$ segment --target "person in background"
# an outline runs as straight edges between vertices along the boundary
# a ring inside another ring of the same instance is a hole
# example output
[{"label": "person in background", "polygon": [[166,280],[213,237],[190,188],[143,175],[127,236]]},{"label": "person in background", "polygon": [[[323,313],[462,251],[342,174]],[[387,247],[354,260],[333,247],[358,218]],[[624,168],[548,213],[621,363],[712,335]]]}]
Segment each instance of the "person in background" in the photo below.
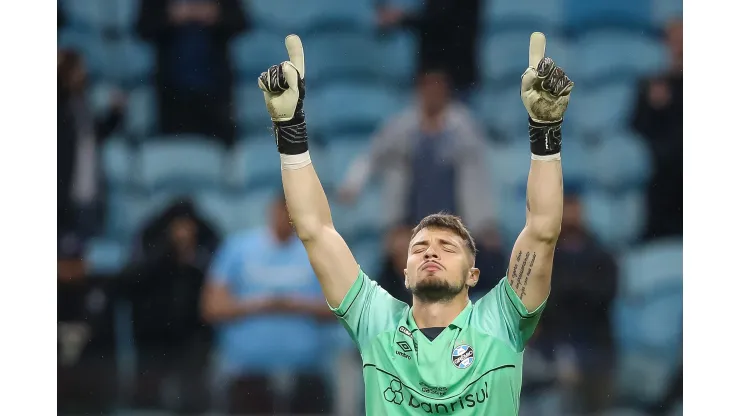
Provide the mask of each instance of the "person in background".
[{"label": "person in background", "polygon": [[666,45],[670,54],[670,65],[662,74],[642,80],[638,88],[637,100],[632,117],[632,128],[643,137],[651,149],[652,157],[652,176],[647,194],[647,221],[644,239],[649,240],[664,237],[681,236],[683,228],[683,104],[683,33],[682,20],[673,20],[668,25],[665,32]]},{"label": "person in background", "polygon": [[383,0],[377,8],[377,23],[380,29],[403,28],[410,28],[419,35],[418,68],[435,67],[443,67],[448,68],[454,95],[465,102],[478,79],[477,49],[482,1],[478,0],[455,1],[451,0],[438,0],[424,1],[420,11],[413,11],[396,6],[394,1]]},{"label": "person in background", "polygon": [[102,117],[95,117],[87,101],[87,87],[88,80],[84,60],[78,52],[71,50],[59,50],[58,55],[57,82],[58,89],[57,122],[57,230],[59,234],[74,233],[84,239],[96,233],[102,220],[102,204],[98,160],[99,145],[121,124],[126,103],[125,95],[117,91],[112,94],[109,109]]},{"label": "person in background", "polygon": [[480,126],[467,107],[452,99],[446,72],[438,69],[427,69],[419,75],[417,87],[417,102],[396,117],[387,122],[372,139],[370,152],[354,161],[341,187],[339,196],[343,202],[354,202],[372,175],[376,173],[383,173],[385,219],[391,227],[401,223],[414,224],[429,214],[440,212],[452,213],[461,216],[475,234],[494,221],[494,211],[491,196],[490,175],[485,159],[486,150],[485,139]]},{"label": "person in background", "polygon": [[[142,233],[142,245],[146,247],[138,261],[123,273],[122,286],[123,296],[131,302],[133,331],[137,358],[137,374],[133,406],[139,409],[173,411],[186,414],[205,412],[209,408],[208,363],[211,341],[211,329],[199,318],[199,299],[210,257],[218,242],[218,238],[204,222],[189,201],[178,201],[149,223]],[[171,397],[167,397],[167,391],[177,392]]]},{"label": "person in background", "polygon": [[222,372],[228,383],[228,410],[230,414],[317,414],[329,411],[330,404],[327,387],[323,378],[324,368],[333,352],[330,343],[325,341],[325,322],[334,322],[334,316],[329,309],[313,272],[303,245],[294,233],[283,197],[281,193],[271,204],[267,227],[250,230],[232,236],[219,248],[202,295],[202,313],[204,318],[216,327],[218,339],[218,352],[222,362]]},{"label": "person in background", "polygon": [[162,134],[194,133],[209,136],[228,145],[233,144],[235,135],[232,108],[232,72],[228,46],[231,38],[247,29],[247,18],[239,0],[141,0],[137,30],[140,36],[154,45],[157,57],[156,85],[158,94],[160,125]]},{"label": "person in background", "polygon": [[547,344],[551,350],[556,351],[556,359],[562,379],[569,383],[573,399],[574,411],[582,411],[586,414],[598,414],[608,408],[611,395],[611,385],[614,362],[614,348],[610,320],[612,305],[617,293],[617,280],[618,272],[615,260],[592,236],[584,223],[580,198],[580,187],[576,185],[566,186],[561,230],[553,266],[553,281],[557,281],[558,285],[553,285],[548,302],[549,309],[542,317],[541,332],[542,344]]}]

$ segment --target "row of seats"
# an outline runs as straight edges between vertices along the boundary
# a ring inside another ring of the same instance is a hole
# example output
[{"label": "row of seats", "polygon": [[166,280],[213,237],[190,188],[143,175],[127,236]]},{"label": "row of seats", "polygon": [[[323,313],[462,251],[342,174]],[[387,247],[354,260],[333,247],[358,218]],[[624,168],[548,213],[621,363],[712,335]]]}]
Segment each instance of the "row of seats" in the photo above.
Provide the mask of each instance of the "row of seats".
[{"label": "row of seats", "polygon": [[[316,141],[329,142],[343,136],[352,135],[367,137],[391,117],[397,114],[413,102],[413,94],[371,84],[340,83],[312,89],[306,98],[305,107],[309,119],[308,126],[310,134]],[[617,129],[628,124],[632,109],[636,101],[635,93],[637,86],[634,82],[606,82],[599,86],[588,88],[577,85],[574,92],[578,97],[569,107],[564,128],[570,138],[598,134]],[[493,139],[502,140],[516,140],[527,135],[526,113],[521,103],[518,80],[505,88],[482,89],[475,92],[470,102],[473,112],[481,116],[479,120]],[[270,130],[271,125],[265,110],[262,94],[253,82],[245,82],[235,89],[234,117],[240,135],[249,136],[260,135]],[[131,91],[123,131],[128,135],[138,138],[144,138],[157,131],[157,106],[155,90],[150,86],[141,86]],[[113,85],[100,83],[90,90],[90,101],[96,114],[101,115],[108,110]]]},{"label": "row of seats", "polygon": [[[227,150],[218,144],[196,136],[178,136],[145,141],[135,148],[124,139],[112,138],[102,147],[103,167],[108,183],[114,187],[132,187],[150,192],[167,189],[183,191],[220,187],[241,191],[279,184],[278,161],[272,137],[268,134],[238,142],[233,150]],[[564,175],[567,180],[586,187],[617,192],[641,189],[647,182],[651,173],[649,150],[640,139],[624,131],[612,131],[608,138],[594,144],[584,144],[571,137],[563,143]],[[529,168],[527,140],[523,138],[510,144],[502,143],[490,144],[486,158],[496,185],[523,192]],[[342,179],[352,160],[369,151],[370,143],[366,140],[358,140],[351,136],[343,136],[325,146],[312,147],[312,156],[327,187],[334,189]]]},{"label": "row of seats", "polygon": [[[678,0],[602,0],[598,1],[578,0],[485,0],[483,8],[483,22],[491,30],[498,30],[516,26],[537,26],[537,30],[567,29],[575,33],[583,27],[609,25],[643,29],[659,28],[668,20],[682,13],[682,2]],[[374,27],[375,0],[357,0],[350,2],[339,0],[313,0],[309,2],[298,0],[272,0],[268,2],[256,0],[240,0],[245,10],[249,11],[251,19],[256,27],[281,33],[296,32],[336,31],[346,29],[371,31]],[[67,14],[72,25],[89,30],[131,31],[135,25],[138,14],[140,0],[110,0],[103,3],[95,0],[61,0],[59,4]],[[419,2],[414,0],[389,0],[392,5],[408,9],[418,8]],[[285,10],[292,10],[289,14],[281,12]]]}]

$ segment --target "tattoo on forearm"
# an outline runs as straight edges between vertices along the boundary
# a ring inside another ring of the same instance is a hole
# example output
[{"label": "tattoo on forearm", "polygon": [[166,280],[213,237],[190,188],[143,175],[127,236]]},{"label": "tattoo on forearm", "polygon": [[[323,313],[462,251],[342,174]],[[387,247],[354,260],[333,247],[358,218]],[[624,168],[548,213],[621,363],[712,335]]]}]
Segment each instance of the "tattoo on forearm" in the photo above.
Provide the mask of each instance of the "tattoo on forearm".
[{"label": "tattoo on forearm", "polygon": [[509,282],[513,289],[519,296],[522,300],[526,295],[526,290],[531,273],[537,256],[535,252],[528,252],[524,253],[520,250],[517,254],[513,270],[509,278]]}]

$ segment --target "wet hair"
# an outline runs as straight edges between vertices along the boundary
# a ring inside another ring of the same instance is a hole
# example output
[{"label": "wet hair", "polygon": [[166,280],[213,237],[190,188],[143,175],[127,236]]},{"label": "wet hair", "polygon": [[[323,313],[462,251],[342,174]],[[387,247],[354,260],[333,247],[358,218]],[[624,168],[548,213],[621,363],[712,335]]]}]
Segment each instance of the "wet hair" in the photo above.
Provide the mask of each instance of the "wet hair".
[{"label": "wet hair", "polygon": [[466,247],[473,256],[477,255],[477,250],[475,242],[469,231],[462,221],[460,217],[455,215],[440,212],[440,213],[428,215],[424,218],[413,228],[411,238],[413,239],[422,229],[435,228],[448,230],[454,233],[464,241]]}]

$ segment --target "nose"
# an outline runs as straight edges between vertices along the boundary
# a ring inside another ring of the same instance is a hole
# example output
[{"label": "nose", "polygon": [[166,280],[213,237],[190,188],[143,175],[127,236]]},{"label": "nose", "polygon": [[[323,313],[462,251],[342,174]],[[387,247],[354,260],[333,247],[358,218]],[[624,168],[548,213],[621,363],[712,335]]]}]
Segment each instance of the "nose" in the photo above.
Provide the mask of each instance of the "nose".
[{"label": "nose", "polygon": [[434,259],[438,259],[439,257],[436,252],[431,245],[427,248],[427,249],[424,254],[424,258],[425,260]]}]

